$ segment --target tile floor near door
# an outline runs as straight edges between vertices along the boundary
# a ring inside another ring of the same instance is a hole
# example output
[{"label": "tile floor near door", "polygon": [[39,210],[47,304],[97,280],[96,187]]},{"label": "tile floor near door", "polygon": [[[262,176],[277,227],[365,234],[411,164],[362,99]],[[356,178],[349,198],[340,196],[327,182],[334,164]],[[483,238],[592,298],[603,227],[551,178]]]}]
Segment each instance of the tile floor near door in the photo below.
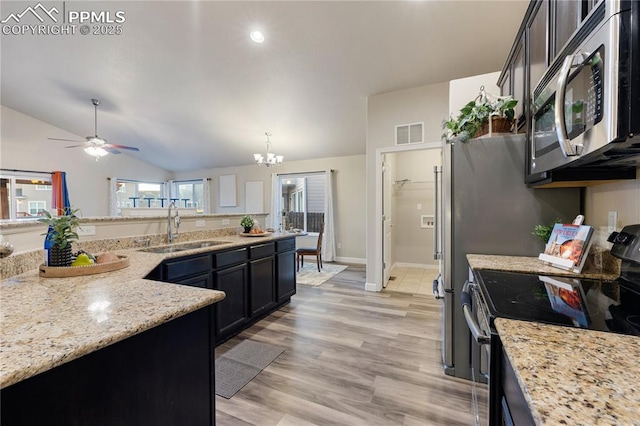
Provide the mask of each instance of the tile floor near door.
[{"label": "tile floor near door", "polygon": [[433,295],[433,281],[438,274],[438,269],[432,269],[408,267],[396,267],[392,269],[390,276],[395,278],[389,280],[385,290],[426,295]]}]

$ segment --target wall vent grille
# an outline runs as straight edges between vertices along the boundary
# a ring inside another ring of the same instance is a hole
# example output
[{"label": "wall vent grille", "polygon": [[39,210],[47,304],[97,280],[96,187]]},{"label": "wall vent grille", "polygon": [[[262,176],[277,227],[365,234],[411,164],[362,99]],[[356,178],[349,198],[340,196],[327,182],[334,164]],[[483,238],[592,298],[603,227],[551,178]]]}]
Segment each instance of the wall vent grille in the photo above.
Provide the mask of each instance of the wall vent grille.
[{"label": "wall vent grille", "polygon": [[424,134],[423,130],[424,126],[424,122],[417,123],[412,123],[400,125],[395,125],[395,145],[404,145],[424,142]]}]

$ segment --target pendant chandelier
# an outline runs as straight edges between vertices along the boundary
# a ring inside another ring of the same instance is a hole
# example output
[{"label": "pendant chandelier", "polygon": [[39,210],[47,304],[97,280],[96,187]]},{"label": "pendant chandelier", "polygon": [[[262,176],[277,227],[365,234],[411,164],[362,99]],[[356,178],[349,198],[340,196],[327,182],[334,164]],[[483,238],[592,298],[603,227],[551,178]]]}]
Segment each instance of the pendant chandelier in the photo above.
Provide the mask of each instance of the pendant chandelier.
[{"label": "pendant chandelier", "polygon": [[282,163],[284,157],[281,155],[276,155],[270,151],[271,147],[271,143],[269,138],[272,134],[269,132],[265,132],[267,139],[266,141],[267,149],[266,157],[258,153],[254,154],[254,159],[257,165],[262,166],[270,167],[278,165]]}]

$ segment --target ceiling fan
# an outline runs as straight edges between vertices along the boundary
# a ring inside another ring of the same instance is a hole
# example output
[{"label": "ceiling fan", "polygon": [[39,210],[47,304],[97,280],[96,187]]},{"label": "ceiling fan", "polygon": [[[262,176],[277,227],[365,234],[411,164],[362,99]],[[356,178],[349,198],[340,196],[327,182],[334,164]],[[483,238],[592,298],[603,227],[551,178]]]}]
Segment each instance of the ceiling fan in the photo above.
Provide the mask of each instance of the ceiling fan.
[{"label": "ceiling fan", "polygon": [[54,138],[47,138],[50,140],[74,142],[82,142],[81,144],[68,146],[66,148],[84,147],[85,152],[90,155],[96,157],[96,161],[100,157],[107,155],[108,153],[115,154],[120,154],[119,149],[123,149],[135,151],[140,151],[137,147],[128,146],[116,144],[107,143],[106,139],[99,137],[97,133],[97,109],[100,104],[100,100],[96,99],[91,99],[95,109],[95,135],[86,137],[84,142],[75,140]]}]

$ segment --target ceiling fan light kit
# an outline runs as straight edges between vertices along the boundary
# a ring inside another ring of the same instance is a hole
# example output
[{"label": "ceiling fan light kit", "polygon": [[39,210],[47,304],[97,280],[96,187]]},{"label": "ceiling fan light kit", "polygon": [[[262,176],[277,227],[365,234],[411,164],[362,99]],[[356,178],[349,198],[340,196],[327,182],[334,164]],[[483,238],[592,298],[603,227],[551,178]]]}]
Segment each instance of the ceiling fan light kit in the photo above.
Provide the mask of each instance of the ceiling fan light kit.
[{"label": "ceiling fan light kit", "polygon": [[269,132],[265,132],[267,139],[266,141],[267,149],[266,157],[258,153],[254,154],[254,160],[258,166],[263,166],[270,167],[279,165],[283,162],[284,156],[275,154],[270,152],[271,144],[269,138],[272,134]]},{"label": "ceiling fan light kit", "polygon": [[140,150],[136,147],[114,144],[110,144],[104,139],[98,136],[97,131],[97,109],[100,104],[100,100],[96,99],[91,99],[95,111],[94,115],[95,119],[94,124],[94,136],[87,136],[85,142],[67,139],[49,138],[47,139],[51,140],[77,142],[84,142],[80,145],[76,145],[68,146],[65,148],[84,147],[85,153],[96,158],[96,162],[101,157],[105,156],[110,153],[113,154],[120,154],[119,149],[125,149],[134,151],[138,151]]}]

